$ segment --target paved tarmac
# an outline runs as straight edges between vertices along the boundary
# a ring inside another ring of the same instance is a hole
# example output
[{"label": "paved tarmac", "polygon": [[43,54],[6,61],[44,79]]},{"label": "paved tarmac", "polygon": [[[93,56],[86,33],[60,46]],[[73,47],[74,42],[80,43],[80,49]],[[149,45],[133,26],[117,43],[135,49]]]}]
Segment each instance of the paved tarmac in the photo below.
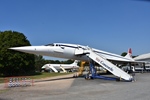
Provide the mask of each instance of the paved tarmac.
[{"label": "paved tarmac", "polygon": [[5,90],[1,92],[0,93],[0,100],[150,100],[150,73],[146,73],[140,74],[142,73],[136,73],[136,82],[121,82],[111,81],[99,79],[90,80],[86,80],[83,78],[71,78],[71,76],[58,77],[54,79],[48,79],[40,81],[35,82],[35,86],[29,87],[18,87]]}]

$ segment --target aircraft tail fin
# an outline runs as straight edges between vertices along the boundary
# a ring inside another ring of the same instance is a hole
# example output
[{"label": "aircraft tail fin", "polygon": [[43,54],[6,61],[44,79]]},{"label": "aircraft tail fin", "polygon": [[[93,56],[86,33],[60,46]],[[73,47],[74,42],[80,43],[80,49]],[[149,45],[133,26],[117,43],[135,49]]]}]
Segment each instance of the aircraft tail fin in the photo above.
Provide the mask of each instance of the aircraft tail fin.
[{"label": "aircraft tail fin", "polygon": [[71,64],[77,66],[78,62],[78,60],[76,60]]},{"label": "aircraft tail fin", "polygon": [[132,60],[133,60],[132,55],[132,50],[133,49],[129,48],[126,56],[124,57]]}]

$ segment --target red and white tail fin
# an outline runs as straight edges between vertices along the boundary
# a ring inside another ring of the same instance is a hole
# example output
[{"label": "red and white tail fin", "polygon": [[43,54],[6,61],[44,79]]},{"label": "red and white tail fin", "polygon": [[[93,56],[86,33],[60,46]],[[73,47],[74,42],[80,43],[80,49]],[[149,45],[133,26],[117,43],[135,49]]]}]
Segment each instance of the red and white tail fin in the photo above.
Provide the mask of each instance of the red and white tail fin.
[{"label": "red and white tail fin", "polygon": [[124,57],[127,58],[133,60],[132,55],[132,49],[130,48],[129,47],[127,55]]},{"label": "red and white tail fin", "polygon": [[131,58],[132,56],[132,49],[130,47],[128,50],[128,54],[129,54]]}]

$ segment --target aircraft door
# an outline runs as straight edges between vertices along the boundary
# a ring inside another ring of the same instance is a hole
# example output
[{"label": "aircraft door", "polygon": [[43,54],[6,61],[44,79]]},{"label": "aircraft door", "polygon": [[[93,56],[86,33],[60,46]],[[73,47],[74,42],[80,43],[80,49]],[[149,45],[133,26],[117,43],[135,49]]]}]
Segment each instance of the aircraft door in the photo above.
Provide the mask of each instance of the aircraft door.
[{"label": "aircraft door", "polygon": [[79,47],[75,49],[75,55],[79,55],[84,53],[84,52],[83,48],[82,48],[78,46]]}]

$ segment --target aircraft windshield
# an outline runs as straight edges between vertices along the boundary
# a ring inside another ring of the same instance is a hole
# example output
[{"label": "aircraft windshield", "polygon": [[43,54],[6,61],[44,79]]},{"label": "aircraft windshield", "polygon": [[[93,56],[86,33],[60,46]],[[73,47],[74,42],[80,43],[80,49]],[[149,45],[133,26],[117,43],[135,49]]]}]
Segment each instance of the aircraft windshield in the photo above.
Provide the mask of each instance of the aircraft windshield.
[{"label": "aircraft windshield", "polygon": [[54,44],[46,44],[48,45],[44,45],[47,46],[54,46]]}]

